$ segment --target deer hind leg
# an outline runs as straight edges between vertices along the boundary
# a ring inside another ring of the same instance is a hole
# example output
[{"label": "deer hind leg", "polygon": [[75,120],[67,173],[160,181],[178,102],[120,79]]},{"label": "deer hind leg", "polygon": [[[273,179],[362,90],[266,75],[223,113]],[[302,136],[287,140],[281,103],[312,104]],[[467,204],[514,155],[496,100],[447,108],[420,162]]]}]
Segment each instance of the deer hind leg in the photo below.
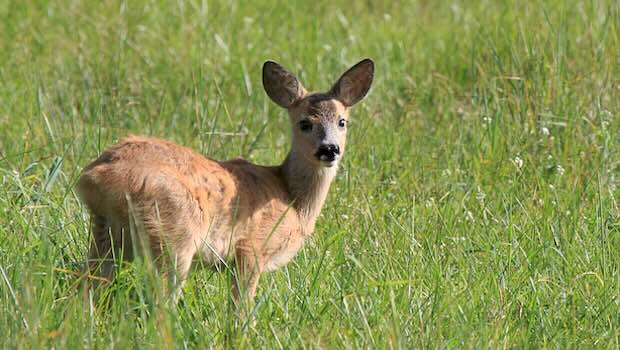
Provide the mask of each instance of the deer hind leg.
[{"label": "deer hind leg", "polygon": [[104,216],[93,215],[91,226],[91,238],[88,256],[88,270],[89,274],[88,279],[92,281],[92,286],[95,288],[107,280],[110,281],[113,275],[114,265],[112,249],[113,244],[112,234],[109,223]]},{"label": "deer hind leg", "polygon": [[171,301],[176,304],[182,295],[182,289],[191,267],[195,250],[181,249],[175,249],[171,247],[163,252],[155,252],[154,256],[156,263],[157,270],[160,274],[162,279],[164,295],[170,298]]},{"label": "deer hind leg", "polygon": [[148,245],[149,253],[154,261],[157,271],[162,277],[162,284],[164,296],[169,297],[173,303],[177,303],[182,294],[182,288],[190,270],[195,253],[197,249],[190,241],[190,234],[185,234],[186,228],[175,229],[173,225],[164,225],[159,220],[151,219],[145,221],[145,232],[148,239]]},{"label": "deer hind leg", "polygon": [[116,268],[116,262],[120,260],[130,260],[132,255],[131,252],[131,241],[127,231],[119,224],[112,223],[103,216],[94,215],[92,221],[92,234],[88,256],[88,265],[89,279],[92,279],[92,283],[95,288],[103,283],[107,283],[111,282],[114,276]]},{"label": "deer hind leg", "polygon": [[235,252],[236,274],[232,291],[234,300],[237,305],[245,301],[251,302],[254,300],[259,279],[265,265],[255,249],[249,244],[243,240],[238,243]]},{"label": "deer hind leg", "polygon": [[182,289],[188,274],[190,270],[193,258],[193,253],[189,254],[178,254],[172,257],[170,266],[168,264],[168,272],[165,272],[166,280],[169,286],[169,291],[172,302],[177,304],[182,295]]}]

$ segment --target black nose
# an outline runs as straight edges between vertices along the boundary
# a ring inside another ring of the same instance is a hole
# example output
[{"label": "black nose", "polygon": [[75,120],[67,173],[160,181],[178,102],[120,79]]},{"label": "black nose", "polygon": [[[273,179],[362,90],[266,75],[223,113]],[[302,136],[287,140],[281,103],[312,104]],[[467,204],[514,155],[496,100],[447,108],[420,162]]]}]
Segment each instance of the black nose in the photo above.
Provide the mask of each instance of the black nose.
[{"label": "black nose", "polygon": [[318,150],[316,154],[316,156],[319,160],[326,161],[334,161],[336,157],[336,156],[340,154],[340,150],[338,145],[331,144],[327,144],[325,145],[321,145]]}]

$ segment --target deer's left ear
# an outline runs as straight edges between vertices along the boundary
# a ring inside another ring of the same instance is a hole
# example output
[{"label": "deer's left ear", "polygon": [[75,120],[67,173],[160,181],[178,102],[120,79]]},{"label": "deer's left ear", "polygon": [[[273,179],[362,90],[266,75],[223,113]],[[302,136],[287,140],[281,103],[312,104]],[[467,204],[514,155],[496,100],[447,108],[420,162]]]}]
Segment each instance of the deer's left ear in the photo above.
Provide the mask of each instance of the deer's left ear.
[{"label": "deer's left ear", "polygon": [[356,64],[343,74],[330,90],[330,93],[334,95],[336,99],[343,103],[347,107],[353,106],[355,104],[365,97],[369,90],[372,84],[374,75],[374,62],[370,59],[367,58]]}]

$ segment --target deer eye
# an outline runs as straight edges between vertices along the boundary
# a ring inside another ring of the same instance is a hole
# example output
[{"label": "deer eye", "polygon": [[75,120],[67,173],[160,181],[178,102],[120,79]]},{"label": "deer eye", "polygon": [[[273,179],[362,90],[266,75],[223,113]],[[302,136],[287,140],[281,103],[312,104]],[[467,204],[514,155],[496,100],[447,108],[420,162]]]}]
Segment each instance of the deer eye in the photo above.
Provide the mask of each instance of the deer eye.
[{"label": "deer eye", "polygon": [[302,132],[308,132],[312,130],[313,124],[308,120],[303,120],[299,122],[299,126]]},{"label": "deer eye", "polygon": [[343,118],[342,117],[339,121],[338,125],[340,128],[344,128],[346,125],[346,120]]}]

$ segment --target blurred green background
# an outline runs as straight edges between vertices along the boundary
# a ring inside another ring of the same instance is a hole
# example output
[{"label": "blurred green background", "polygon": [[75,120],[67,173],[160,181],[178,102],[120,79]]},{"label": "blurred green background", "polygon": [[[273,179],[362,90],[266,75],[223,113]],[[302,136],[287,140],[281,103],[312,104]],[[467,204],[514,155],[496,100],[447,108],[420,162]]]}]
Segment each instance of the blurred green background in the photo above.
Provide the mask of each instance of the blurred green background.
[{"label": "blurred green background", "polygon": [[[618,348],[620,344],[620,213],[618,209],[620,73],[620,1],[320,1],[62,1],[0,0],[0,331],[4,348],[246,348]],[[75,196],[74,186],[82,168],[105,148],[131,132],[171,139],[219,160],[241,156],[259,164],[278,164],[287,153],[290,135],[286,113],[268,100],[261,86],[260,67],[267,58],[278,61],[297,74],[309,89],[325,90],[350,66],[366,56],[376,61],[376,78],[370,96],[352,111],[347,152],[312,240],[287,267],[261,278],[256,306],[248,319],[240,316],[230,302],[230,276],[200,269],[193,272],[178,307],[165,306],[154,297],[157,285],[138,263],[125,268],[109,291],[105,308],[85,299],[76,286],[88,239],[88,215]]]}]

